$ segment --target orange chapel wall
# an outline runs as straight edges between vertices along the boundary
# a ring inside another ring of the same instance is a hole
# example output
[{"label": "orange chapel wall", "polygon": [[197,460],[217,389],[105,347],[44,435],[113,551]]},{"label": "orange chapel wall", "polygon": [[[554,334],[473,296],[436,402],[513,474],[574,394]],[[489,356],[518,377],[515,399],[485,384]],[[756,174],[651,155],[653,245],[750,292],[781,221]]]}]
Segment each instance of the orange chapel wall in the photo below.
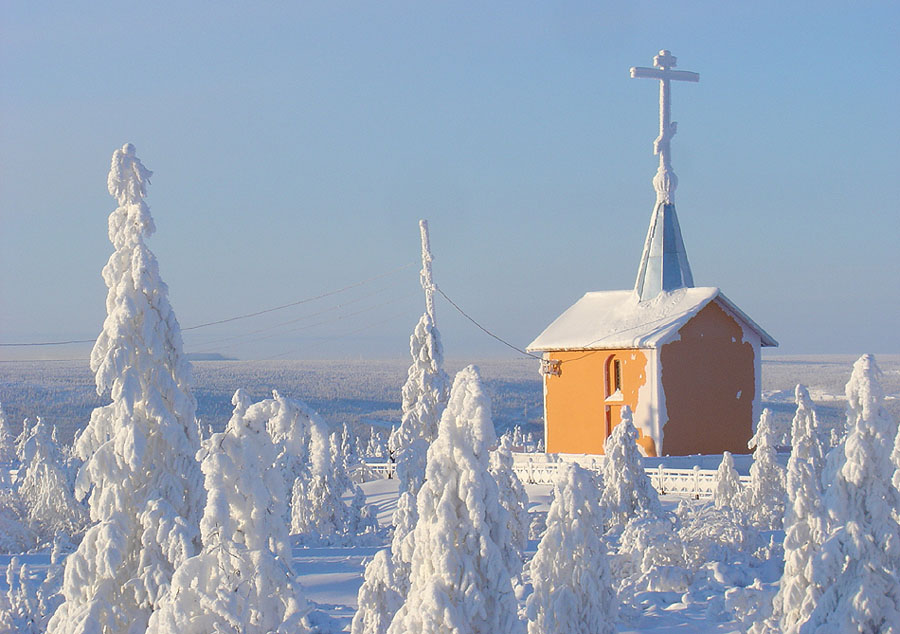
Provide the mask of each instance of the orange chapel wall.
[{"label": "orange chapel wall", "polygon": [[753,418],[753,404],[757,389],[755,375],[755,355],[760,352],[749,341],[745,341],[742,326],[714,301],[705,307],[679,331],[680,340],[663,345],[660,351],[661,379],[664,392],[667,418],[664,429],[663,453],[670,455],[717,454],[727,451],[734,453],[748,453],[747,443],[752,436]]},{"label": "orange chapel wall", "polygon": [[[605,439],[621,419],[620,414],[622,406],[627,405],[634,411],[637,405],[639,389],[647,382],[647,356],[639,349],[622,349],[618,350],[574,351],[556,351],[545,353],[545,358],[562,361],[560,376],[549,374],[544,376],[546,435],[546,451],[550,453],[603,454]],[[614,394],[612,363],[616,359],[620,360],[621,398]],[[656,449],[651,438],[641,435],[638,441],[649,455],[656,455]]]}]

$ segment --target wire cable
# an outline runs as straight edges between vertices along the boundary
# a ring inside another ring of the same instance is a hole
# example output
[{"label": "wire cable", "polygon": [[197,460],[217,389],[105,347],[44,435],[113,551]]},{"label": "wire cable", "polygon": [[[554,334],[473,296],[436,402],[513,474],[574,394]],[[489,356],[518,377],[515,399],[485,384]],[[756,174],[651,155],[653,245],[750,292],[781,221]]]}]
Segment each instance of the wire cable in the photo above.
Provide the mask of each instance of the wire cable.
[{"label": "wire cable", "polygon": [[[411,262],[381,274],[367,278],[344,287],[282,305],[245,314],[199,324],[182,328],[182,332],[194,330],[206,327],[245,319],[282,310],[339,294],[377,280],[394,274],[417,265],[417,262]],[[64,345],[94,343],[97,338],[89,339],[42,342],[0,343],[0,347],[26,347],[49,346],[60,346]]]},{"label": "wire cable", "polygon": [[445,299],[462,315],[482,331],[501,343],[519,353],[537,360],[541,360],[541,357],[530,353],[512,344],[490,331],[469,315],[457,304],[445,294],[443,290],[436,286],[433,288]]}]

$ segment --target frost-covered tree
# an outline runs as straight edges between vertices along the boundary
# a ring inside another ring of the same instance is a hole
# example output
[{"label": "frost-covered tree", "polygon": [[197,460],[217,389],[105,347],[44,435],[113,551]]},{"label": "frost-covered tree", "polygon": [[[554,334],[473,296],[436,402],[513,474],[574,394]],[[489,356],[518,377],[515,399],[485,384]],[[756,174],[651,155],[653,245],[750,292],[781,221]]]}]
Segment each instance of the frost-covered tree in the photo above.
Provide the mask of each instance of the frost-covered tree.
[{"label": "frost-covered tree", "polygon": [[430,249],[427,221],[421,220],[419,224],[422,244],[422,269],[420,277],[426,300],[426,310],[418,322],[410,339],[410,350],[412,361],[406,382],[402,389],[400,426],[392,432],[389,441],[389,450],[396,464],[400,492],[409,492],[415,497],[425,477],[425,466],[427,449],[436,437],[440,418],[449,396],[449,379],[443,368],[443,350],[436,322],[433,295],[434,288],[431,265],[433,259]]},{"label": "frost-covered tree", "polygon": [[0,405],[0,463],[8,464],[14,462],[16,459],[15,441],[11,433],[9,425],[1,402]]},{"label": "frost-covered tree", "polygon": [[872,355],[864,355],[854,365],[847,387],[849,433],[844,443],[832,451],[837,452],[833,473],[826,467],[827,477],[832,482],[825,495],[825,503],[829,518],[830,533],[818,548],[810,567],[811,578],[804,600],[810,615],[787,632],[830,634],[841,632],[862,632],[897,633],[900,629],[900,530],[897,519],[900,512],[900,492],[890,482],[895,469],[890,456],[899,425],[884,407],[884,394],[880,383],[881,373]]},{"label": "frost-covered tree", "polygon": [[410,340],[412,363],[409,369],[407,380],[402,389],[402,413],[400,426],[394,430],[389,439],[389,449],[396,463],[397,476],[401,492],[409,492],[416,495],[424,480],[426,455],[429,446],[436,437],[440,416],[447,402],[449,380],[443,369],[443,354],[440,336],[432,316],[426,312],[419,321]]},{"label": "frost-covered tree", "polygon": [[[797,385],[795,392],[797,408],[792,424],[791,440],[792,450],[787,466],[784,529],[784,568],[778,591],[773,602],[773,609],[769,631],[795,631],[797,625],[808,619],[813,605],[804,601],[810,583],[810,563],[825,536],[826,522],[823,506],[821,477],[824,459],[814,405],[805,386]],[[760,626],[757,631],[768,631]]]},{"label": "frost-covered tree", "polygon": [[358,607],[351,624],[351,634],[385,634],[394,616],[403,603],[403,597],[397,590],[398,583],[396,567],[392,563],[390,549],[382,549],[376,553],[375,557],[366,565],[364,581],[358,593]]},{"label": "frost-covered tree", "polygon": [[22,429],[19,435],[15,439],[15,451],[16,459],[21,463],[24,459],[24,446],[30,435],[31,423],[30,418],[25,418],[22,425]]},{"label": "frost-covered tree", "polygon": [[107,186],[119,205],[109,218],[109,237],[115,249],[102,273],[108,289],[107,316],[90,358],[98,394],[110,393],[112,402],[93,411],[89,424],[79,436],[76,451],[84,462],[77,477],[76,493],[79,498],[89,494],[90,517],[94,524],[87,532],[77,551],[68,557],[63,591],[65,601],[50,620],[49,631],[53,634],[100,632],[106,634],[141,631],[168,588],[174,568],[194,552],[196,527],[203,504],[201,476],[195,455],[200,446],[195,419],[196,403],[190,391],[190,366],[183,354],[180,328],[168,300],[168,289],[160,277],[156,259],[145,242],[155,229],[144,197],[151,172],[141,164],[131,143],[114,152]]},{"label": "frost-covered tree", "polygon": [[201,464],[207,493],[206,508],[200,525],[202,549],[199,554],[183,561],[175,572],[170,590],[159,609],[151,617],[147,634],[202,634],[215,632],[241,634],[296,633],[310,630],[305,617],[309,610],[293,573],[288,532],[280,511],[284,502],[281,470],[275,465],[276,451],[266,430],[268,402],[259,407],[252,405],[244,392],[238,389],[233,398],[234,412],[224,432],[213,436]]},{"label": "frost-covered tree", "polygon": [[308,471],[311,428],[315,419],[318,424],[322,424],[318,418],[318,414],[301,401],[287,398],[274,389],[272,399],[267,399],[256,404],[255,407],[266,409],[268,418],[266,428],[276,448],[277,457],[275,463],[280,469],[287,487],[290,488],[295,479]]},{"label": "frost-covered tree", "polygon": [[602,540],[604,513],[598,502],[596,476],[573,462],[561,467],[547,519],[547,527],[529,567],[535,589],[526,602],[529,634],[601,634],[615,631],[616,613],[614,582],[610,572],[606,549]]},{"label": "frost-covered tree", "polygon": [[734,466],[734,462],[731,452],[725,451],[721,462],[714,477],[713,484],[713,497],[716,508],[730,507],[731,508],[739,508],[741,492],[741,486],[739,475]]},{"label": "frost-covered tree", "polygon": [[24,446],[23,477],[19,485],[19,494],[26,511],[29,524],[44,540],[50,540],[61,532],[71,537],[84,529],[88,520],[87,509],[74,498],[66,471],[64,458],[47,423],[38,416],[36,424],[30,429],[30,436]]},{"label": "frost-covered tree", "polygon": [[771,411],[765,408],[757,425],[756,433],[748,444],[748,448],[754,449],[753,460],[749,473],[750,477],[749,483],[744,492],[743,505],[751,522],[757,527],[763,529],[782,529],[785,505],[785,470],[777,461]]},{"label": "frost-covered tree", "polygon": [[608,529],[614,526],[624,526],[630,518],[643,514],[662,515],[662,509],[657,491],[653,487],[643,467],[637,440],[638,435],[633,423],[631,409],[627,406],[623,406],[621,414],[621,421],[614,429],[606,441],[605,450],[606,458],[603,465],[603,475],[604,487],[601,500],[601,504],[608,513],[607,520]]},{"label": "frost-covered tree", "polygon": [[504,546],[510,543],[507,514],[500,504],[497,484],[489,472],[489,448],[497,443],[490,414],[490,401],[483,391],[477,367],[468,366],[456,375],[447,407],[442,416],[437,437],[428,450],[425,482],[418,494],[417,503],[419,518],[414,531],[410,590],[405,602],[392,621],[388,634],[404,634],[410,632],[489,634],[520,632],[523,628],[518,618],[512,583],[513,572],[508,569]]},{"label": "frost-covered tree", "polygon": [[511,450],[511,439],[507,436],[503,436],[497,449],[491,452],[490,461],[490,470],[498,484],[500,503],[509,515],[509,529],[511,537],[511,543],[516,554],[515,560],[508,562],[510,569],[514,571],[521,566],[521,558],[527,544],[530,522],[529,514],[527,510],[528,500],[527,492],[513,469],[514,461]]},{"label": "frost-covered tree", "polygon": [[358,593],[358,609],[351,623],[351,634],[385,634],[396,613],[402,605],[409,591],[410,583],[410,571],[413,549],[413,531],[418,518],[415,499],[408,491],[400,494],[397,507],[393,515],[394,532],[390,548],[381,550],[366,566],[363,583]]},{"label": "frost-covered tree", "polygon": [[313,424],[311,430],[310,453],[310,472],[308,477],[301,477],[294,481],[291,506],[292,510],[292,533],[305,535],[314,539],[337,540],[346,533],[348,509],[342,501],[343,485],[339,482],[332,460],[331,443],[327,432],[322,424]]},{"label": "frost-covered tree", "polygon": [[62,565],[55,558],[51,558],[50,566],[45,569],[24,563],[17,557],[13,557],[6,569],[7,592],[5,604],[0,612],[0,632],[14,632],[18,634],[38,634],[46,631],[48,621],[62,600],[60,593]]}]

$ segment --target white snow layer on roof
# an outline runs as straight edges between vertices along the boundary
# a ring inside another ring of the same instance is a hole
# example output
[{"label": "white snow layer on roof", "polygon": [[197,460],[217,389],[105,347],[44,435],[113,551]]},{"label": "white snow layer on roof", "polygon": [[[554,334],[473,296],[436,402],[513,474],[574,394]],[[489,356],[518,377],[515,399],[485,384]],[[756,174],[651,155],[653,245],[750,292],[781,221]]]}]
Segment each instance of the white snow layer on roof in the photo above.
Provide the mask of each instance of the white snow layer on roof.
[{"label": "white snow layer on roof", "polygon": [[632,290],[588,292],[547,327],[528,347],[528,351],[640,348],[656,348],[677,338],[678,332],[686,323],[711,301],[715,300],[741,322],[759,334],[763,346],[777,346],[777,342],[727,299],[717,287],[693,287],[660,292],[654,299],[641,302]]}]

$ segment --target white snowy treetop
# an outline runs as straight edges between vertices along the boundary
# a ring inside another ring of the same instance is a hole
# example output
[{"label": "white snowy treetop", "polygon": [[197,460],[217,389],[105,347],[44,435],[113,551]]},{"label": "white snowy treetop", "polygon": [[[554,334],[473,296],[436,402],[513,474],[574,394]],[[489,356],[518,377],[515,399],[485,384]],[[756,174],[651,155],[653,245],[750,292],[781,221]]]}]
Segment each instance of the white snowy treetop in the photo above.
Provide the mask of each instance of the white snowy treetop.
[{"label": "white snowy treetop", "polygon": [[489,449],[497,443],[490,414],[490,401],[483,391],[477,367],[467,366],[456,375],[447,407],[441,419],[438,435],[428,451],[425,483],[419,491],[417,502],[419,518],[415,530],[409,595],[388,629],[389,634],[405,634],[409,632],[491,634],[520,632],[523,628],[518,618],[511,573],[503,547],[510,542],[507,514],[500,504],[497,485],[489,471]]},{"label": "white snowy treetop", "polygon": [[677,130],[677,123],[671,120],[671,104],[670,81],[682,81],[699,82],[699,74],[693,72],[673,70],[676,65],[676,58],[667,50],[662,50],[654,58],[654,68],[632,67],[630,71],[632,78],[648,78],[660,80],[660,132],[654,143],[654,153],[660,156],[659,168],[653,180],[658,202],[669,203],[674,202],[674,194],[678,181],[671,165],[671,140]]},{"label": "white snowy treetop", "polygon": [[605,449],[606,459],[603,464],[603,478],[604,486],[601,503],[608,514],[607,520],[609,527],[625,525],[630,518],[643,514],[662,516],[662,509],[658,495],[644,469],[637,443],[638,434],[634,426],[630,407],[624,406],[621,411],[621,421],[606,440]]},{"label": "white snowy treetop", "polygon": [[754,449],[754,460],[750,468],[750,481],[744,493],[743,505],[751,521],[761,529],[780,529],[783,524],[785,501],[785,470],[776,460],[775,436],[771,411],[766,407],[761,415],[755,434],[748,444],[748,448]]},{"label": "white snowy treetop", "polygon": [[443,368],[443,351],[439,332],[427,311],[420,319],[410,339],[410,351],[412,360],[407,379],[402,389],[401,424],[391,435],[388,444],[397,465],[397,473],[401,489],[416,495],[424,479],[426,454],[428,447],[437,435],[439,419],[449,396],[449,379]]},{"label": "white snowy treetop", "polygon": [[420,273],[420,281],[425,293],[426,307],[426,313],[430,316],[433,323],[436,323],[434,304],[434,290],[435,286],[433,281],[432,266],[433,257],[431,251],[427,220],[423,219],[419,221],[422,250],[422,269]]},{"label": "white snowy treetop", "polygon": [[895,468],[890,456],[899,427],[884,406],[884,394],[880,383],[881,373],[872,355],[865,355],[855,362],[847,387],[849,433],[845,442],[834,449],[836,460],[826,466],[826,481],[832,482],[825,495],[830,528],[828,536],[818,548],[810,567],[811,579],[804,601],[810,606],[809,617],[790,632],[833,634],[841,632],[900,632],[900,578],[896,575],[900,565],[900,493],[891,482]]},{"label": "white snowy treetop", "polygon": [[153,608],[166,591],[174,567],[193,552],[193,540],[203,503],[200,469],[194,457],[200,445],[194,416],[196,405],[190,391],[190,366],[183,356],[180,329],[167,297],[167,288],[159,275],[157,260],[144,241],[155,229],[148,207],[143,199],[151,172],[142,165],[130,143],[113,153],[107,186],[119,204],[109,217],[109,237],[115,249],[102,273],[107,286],[107,316],[90,358],[99,395],[109,392],[112,402],[93,411],[89,424],[77,439],[76,454],[84,461],[75,483],[78,497],[89,494],[90,516],[95,525],[87,532],[77,551],[68,558],[63,592],[66,599],[50,622],[49,631],[54,634],[94,630],[112,633],[132,631],[145,625]]},{"label": "white snowy treetop", "polygon": [[604,513],[598,502],[597,491],[598,485],[597,478],[589,471],[574,463],[567,463],[560,469],[547,519],[547,527],[529,567],[535,589],[526,602],[529,634],[561,633],[574,634],[603,634],[615,631],[616,613],[614,582],[609,569],[606,548],[602,540]]},{"label": "white snowy treetop", "polygon": [[212,436],[202,461],[207,501],[200,527],[203,547],[199,554],[182,562],[175,572],[170,591],[151,619],[147,634],[203,634],[209,632],[229,632],[244,634],[292,633],[310,631],[305,616],[309,609],[295,580],[287,528],[282,517],[284,486],[279,468],[275,466],[276,450],[266,430],[270,407],[268,403],[253,405],[241,389],[233,396],[234,412],[224,432]]},{"label": "white snowy treetop", "polygon": [[815,410],[807,388],[797,384],[795,391],[797,409],[792,422],[791,440],[792,450],[787,464],[784,528],[784,568],[778,592],[773,603],[773,624],[780,631],[794,631],[798,625],[808,619],[813,606],[805,602],[807,591],[812,581],[810,577],[810,563],[825,537],[826,523],[823,506],[821,477],[824,459]]},{"label": "white snowy treetop", "polygon": [[714,477],[713,486],[714,501],[716,508],[729,507],[733,508],[739,506],[739,501],[741,493],[741,486],[739,475],[734,466],[733,456],[730,452],[725,451],[721,462]]}]

